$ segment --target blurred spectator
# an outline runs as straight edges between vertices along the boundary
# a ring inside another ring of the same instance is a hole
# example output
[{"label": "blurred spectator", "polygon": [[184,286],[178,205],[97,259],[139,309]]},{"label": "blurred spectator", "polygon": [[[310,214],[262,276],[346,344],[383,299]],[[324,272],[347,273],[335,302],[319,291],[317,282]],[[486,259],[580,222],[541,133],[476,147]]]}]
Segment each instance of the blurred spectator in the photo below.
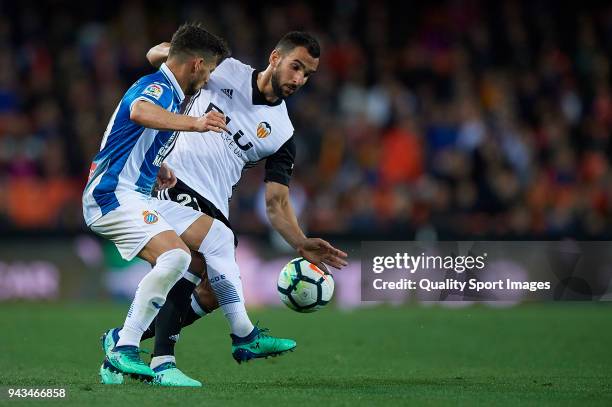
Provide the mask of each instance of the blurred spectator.
[{"label": "blurred spectator", "polygon": [[[0,192],[0,230],[6,233],[17,230],[73,231],[82,229],[80,197],[91,158],[97,152],[103,131],[121,95],[138,76],[153,71],[143,56],[150,46],[169,39],[175,28],[186,19],[204,21],[214,32],[228,39],[236,57],[261,69],[267,64],[267,53],[285,31],[306,28],[320,37],[323,51],[320,69],[303,91],[287,101],[297,134],[298,154],[293,182],[305,205],[302,220],[308,230],[318,233],[340,233],[348,236],[468,238],[557,238],[565,236],[610,239],[612,230],[612,143],[612,99],[610,69],[612,53],[612,5],[588,2],[561,7],[551,0],[489,2],[474,0],[414,3],[408,16],[401,3],[356,1],[272,3],[264,7],[248,1],[227,1],[213,8],[197,2],[173,3],[93,0],[85,7],[60,8],[57,2],[5,2],[0,4]],[[246,172],[232,202],[232,224],[240,232],[259,233],[267,230],[266,222],[256,215],[263,172],[259,168]]]}]

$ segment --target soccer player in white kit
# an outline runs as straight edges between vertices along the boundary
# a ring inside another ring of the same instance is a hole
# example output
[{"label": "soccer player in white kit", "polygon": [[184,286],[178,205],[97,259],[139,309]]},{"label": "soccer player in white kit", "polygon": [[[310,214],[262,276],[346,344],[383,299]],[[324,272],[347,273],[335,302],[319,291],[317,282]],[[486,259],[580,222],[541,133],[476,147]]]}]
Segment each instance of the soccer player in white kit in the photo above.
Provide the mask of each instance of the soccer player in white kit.
[{"label": "soccer player in white kit", "polygon": [[[306,237],[300,228],[289,200],[289,184],[295,155],[294,130],[288,115],[284,99],[299,89],[317,69],[320,52],[318,42],[306,32],[291,32],[283,37],[270,55],[267,70],[258,71],[233,58],[226,59],[218,67],[205,87],[192,97],[185,113],[196,117],[215,111],[225,114],[227,130],[209,137],[199,137],[186,133],[178,140],[168,158],[169,164],[174,170],[179,180],[174,188],[158,192],[159,199],[174,200],[209,215],[229,226],[229,203],[234,186],[239,181],[242,171],[266,159],[266,198],[269,218],[273,227],[303,256],[315,264],[325,263],[338,268],[346,265],[346,254],[320,239]],[[225,267],[217,268],[206,257],[208,279],[213,293],[199,280],[200,273],[192,262],[191,268],[172,290],[154,325],[149,328],[145,337],[157,334],[152,366],[168,363],[175,368],[174,345],[181,327],[189,324],[207,311],[212,311],[217,305],[201,306],[210,302],[212,293],[225,314],[242,301],[241,293],[234,289],[239,285],[239,276],[231,275]],[[255,328],[245,338],[231,334],[233,356],[238,362],[270,355],[260,351],[262,341],[257,338],[261,331]],[[148,55],[151,64],[158,65],[167,57],[168,43],[163,43],[153,48]],[[190,385],[184,376],[178,380],[166,379],[163,369],[159,374],[159,383],[167,385]],[[117,328],[107,335],[107,347],[112,346],[112,334]],[[189,298],[196,285],[195,295]],[[234,279],[238,284],[229,284]]]}]

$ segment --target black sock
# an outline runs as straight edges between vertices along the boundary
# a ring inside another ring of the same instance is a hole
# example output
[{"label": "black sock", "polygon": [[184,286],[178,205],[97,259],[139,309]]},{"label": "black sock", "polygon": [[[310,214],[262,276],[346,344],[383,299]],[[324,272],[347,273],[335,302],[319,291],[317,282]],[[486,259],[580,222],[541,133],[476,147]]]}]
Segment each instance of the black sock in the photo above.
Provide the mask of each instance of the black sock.
[{"label": "black sock", "polygon": [[153,356],[174,355],[174,348],[180,332],[183,318],[190,306],[190,302],[191,294],[195,288],[195,284],[185,278],[181,278],[168,293],[166,301],[156,317],[152,325],[154,325],[155,343]]},{"label": "black sock", "polygon": [[149,339],[155,336],[155,325],[157,316],[154,320],[143,334],[141,338],[141,341],[143,341],[147,339]]},{"label": "black sock", "polygon": [[[202,316],[196,313],[191,306],[188,306],[186,311],[183,315],[181,322],[181,328],[188,326],[192,324],[197,320],[201,318]],[[149,339],[155,337],[155,332],[156,318],[144,333],[141,340]],[[200,304],[200,308],[202,308],[207,314],[213,312],[210,310],[208,310]]]},{"label": "black sock", "polygon": [[[197,320],[201,318],[202,316],[196,313],[191,306],[188,306],[187,310],[182,319],[181,320],[181,328],[188,326],[192,324]],[[156,318],[144,333],[141,340],[149,339],[155,337],[155,330]],[[213,312],[211,311],[206,313]]]}]

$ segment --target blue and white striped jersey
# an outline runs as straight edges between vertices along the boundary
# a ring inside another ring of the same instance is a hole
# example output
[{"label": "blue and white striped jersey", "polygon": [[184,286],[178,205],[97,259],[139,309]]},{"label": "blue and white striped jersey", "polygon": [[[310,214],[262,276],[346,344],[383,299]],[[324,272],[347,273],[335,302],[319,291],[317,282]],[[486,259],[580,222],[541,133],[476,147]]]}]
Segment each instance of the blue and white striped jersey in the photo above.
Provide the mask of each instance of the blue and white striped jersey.
[{"label": "blue and white striped jersey", "polygon": [[161,163],[172,148],[178,134],[172,131],[160,131],[143,127],[130,120],[130,111],[135,101],[142,100],[153,103],[169,111],[177,113],[185,96],[176,79],[168,67],[164,63],[158,72],[143,77],[133,84],[123,97],[112,116],[103,137],[100,151],[94,159],[90,169],[89,179],[83,194],[83,211],[86,224],[89,225],[107,213],[120,206],[120,195],[122,191],[136,191],[148,196],[152,191]]}]

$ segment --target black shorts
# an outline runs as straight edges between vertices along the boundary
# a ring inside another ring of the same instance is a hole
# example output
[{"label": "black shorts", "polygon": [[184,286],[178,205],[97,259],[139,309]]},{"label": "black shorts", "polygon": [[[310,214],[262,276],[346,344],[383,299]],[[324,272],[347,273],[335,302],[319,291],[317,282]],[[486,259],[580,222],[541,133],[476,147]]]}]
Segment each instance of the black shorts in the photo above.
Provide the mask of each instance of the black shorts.
[{"label": "black shorts", "polygon": [[153,194],[160,200],[170,200],[192,208],[224,223],[234,234],[234,241],[236,247],[238,243],[236,235],[233,230],[229,221],[221,211],[212,203],[180,180],[177,180],[176,185],[172,188],[157,191]]}]

